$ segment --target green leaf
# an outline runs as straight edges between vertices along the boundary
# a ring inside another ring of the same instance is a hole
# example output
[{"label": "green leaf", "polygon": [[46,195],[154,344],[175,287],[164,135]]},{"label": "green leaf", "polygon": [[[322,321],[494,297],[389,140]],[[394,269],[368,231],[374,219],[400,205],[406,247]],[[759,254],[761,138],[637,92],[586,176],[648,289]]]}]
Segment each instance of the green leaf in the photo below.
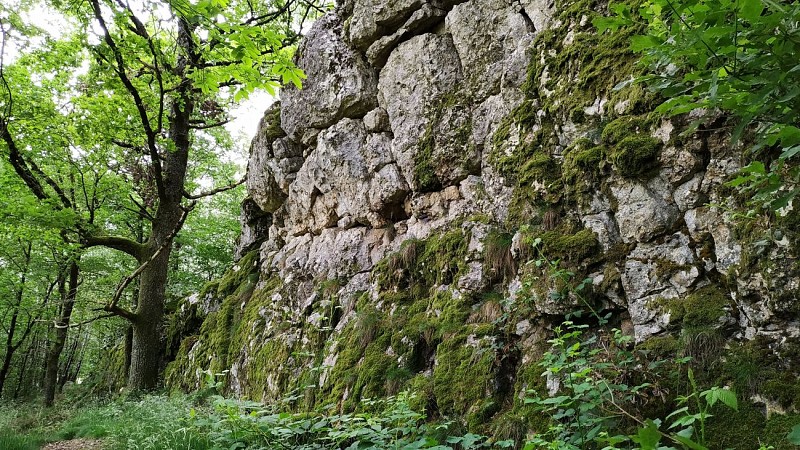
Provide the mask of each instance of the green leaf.
[{"label": "green leaf", "polygon": [[754,161],[741,169],[740,172],[744,173],[761,174],[766,174],[766,168],[763,162],[758,161]]},{"label": "green leaf", "polygon": [[635,36],[631,38],[631,50],[638,53],[659,46],[663,42],[654,36],[650,35],[641,35],[639,36]]},{"label": "green leaf", "polygon": [[657,426],[652,420],[647,420],[644,427],[639,428],[638,433],[630,438],[641,447],[641,450],[656,450],[661,439],[662,435]]},{"label": "green leaf", "polygon": [[738,403],[736,393],[728,389],[718,389],[716,394],[718,399],[724,404],[730,408],[738,411]]},{"label": "green leaf", "polygon": [[761,0],[739,0],[739,13],[742,18],[751,22],[754,22],[760,17],[764,7]]},{"label": "green leaf", "polygon": [[798,424],[793,427],[791,431],[786,437],[787,441],[794,445],[799,446],[800,446],[800,424]]},{"label": "green leaf", "polygon": [[787,148],[783,149],[783,150],[780,156],[780,159],[785,160],[789,159],[795,156],[799,153],[800,153],[800,145],[796,145],[798,146],[794,146]]},{"label": "green leaf", "polygon": [[672,437],[676,440],[687,447],[693,450],[708,450],[708,448],[694,441],[691,438],[677,434]]}]

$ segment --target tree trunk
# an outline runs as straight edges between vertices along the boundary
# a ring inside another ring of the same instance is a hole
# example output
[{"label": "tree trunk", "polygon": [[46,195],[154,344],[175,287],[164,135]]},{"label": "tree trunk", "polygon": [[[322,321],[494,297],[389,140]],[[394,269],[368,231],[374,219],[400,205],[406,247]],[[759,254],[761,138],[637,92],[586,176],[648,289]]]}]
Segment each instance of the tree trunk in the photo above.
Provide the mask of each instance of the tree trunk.
[{"label": "tree trunk", "polygon": [[0,397],[1,397],[8,374],[12,359],[13,355],[12,349],[8,348],[4,357],[2,367],[0,367]]},{"label": "tree trunk", "polygon": [[[132,320],[133,334],[130,372],[127,386],[134,390],[151,390],[158,386],[161,361],[165,349],[161,339],[161,332],[170,255],[174,237],[182,226],[185,215],[182,205],[189,156],[191,127],[190,122],[195,106],[191,82],[181,83],[175,93],[176,97],[172,103],[169,118],[169,137],[175,147],[165,155],[162,185],[159,190],[159,206],[154,220],[144,260],[151,260],[140,276],[139,295],[135,315]],[[178,19],[178,43],[186,53],[178,58],[177,71],[184,74],[191,63],[197,64],[198,59],[192,35],[192,26],[185,19]]]},{"label": "tree trunk", "polygon": [[128,386],[133,390],[152,390],[158,386],[159,378],[159,368],[162,354],[161,333],[161,324],[163,316],[164,303],[170,248],[169,244],[148,266],[141,275],[139,298],[135,317],[132,323],[133,334],[131,350],[131,359]]},{"label": "tree trunk", "polygon": [[52,406],[55,398],[57,383],[59,363],[60,357],[65,345],[68,333],[71,316],[73,310],[76,297],[79,278],[79,268],[76,260],[72,260],[69,264],[69,279],[67,283],[67,290],[63,297],[63,304],[60,316],[56,324],[55,334],[55,338],[47,354],[44,384],[44,406]]},{"label": "tree trunk", "polygon": [[[64,364],[60,364],[61,372],[57,378],[58,391],[62,391],[66,382],[70,380],[70,376],[73,364],[76,358],[80,336],[69,345],[69,349],[67,352],[67,358]],[[80,327],[77,332],[80,333]]]},{"label": "tree trunk", "polygon": [[23,249],[23,255],[25,256],[24,269],[21,275],[19,286],[15,293],[15,302],[11,319],[6,338],[6,350],[2,366],[0,369],[0,398],[2,395],[6,379],[7,379],[13,356],[15,352],[23,342],[33,325],[29,322],[28,327],[19,342],[15,344],[13,342],[24,294],[27,277],[27,272],[31,259],[32,243],[28,242],[27,249]]},{"label": "tree trunk", "polygon": [[124,349],[125,353],[124,372],[125,377],[126,381],[129,378],[131,362],[133,334],[133,330],[132,326],[127,326],[125,334],[125,344]]},{"label": "tree trunk", "polygon": [[[6,339],[6,350],[2,366],[0,369],[0,396],[1,398],[4,388],[5,382],[7,378],[13,356],[16,349],[13,343],[13,339],[15,332],[17,320],[18,320],[19,306],[21,302],[21,298],[20,298],[17,305],[12,315],[11,320]],[[20,288],[18,292],[18,297],[21,297],[22,291]]]},{"label": "tree trunk", "polygon": [[22,388],[23,380],[28,379],[24,376],[27,369],[28,361],[32,353],[35,353],[35,351],[38,346],[38,337],[34,336],[30,345],[29,345],[21,364],[21,366],[18,373],[16,386],[13,395],[13,399],[18,399]]}]

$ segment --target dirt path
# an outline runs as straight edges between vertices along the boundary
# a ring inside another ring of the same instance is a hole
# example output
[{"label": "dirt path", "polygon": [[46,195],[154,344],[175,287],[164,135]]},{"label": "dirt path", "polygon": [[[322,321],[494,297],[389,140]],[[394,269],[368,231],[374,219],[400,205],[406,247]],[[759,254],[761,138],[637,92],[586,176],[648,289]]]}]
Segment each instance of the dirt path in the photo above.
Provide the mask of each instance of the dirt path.
[{"label": "dirt path", "polygon": [[54,442],[43,447],[42,450],[101,450],[103,441],[94,439],[73,439],[73,440]]}]

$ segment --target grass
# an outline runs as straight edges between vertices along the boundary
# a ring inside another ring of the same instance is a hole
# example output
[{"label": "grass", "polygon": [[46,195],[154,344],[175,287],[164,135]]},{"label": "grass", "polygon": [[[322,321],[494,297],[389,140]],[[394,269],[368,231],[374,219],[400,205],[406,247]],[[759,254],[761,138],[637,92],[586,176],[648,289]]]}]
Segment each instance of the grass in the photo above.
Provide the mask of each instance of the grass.
[{"label": "grass", "polygon": [[32,435],[21,435],[15,432],[8,430],[0,430],[0,449],[9,450],[38,450],[46,443],[46,439],[40,436]]},{"label": "grass", "polygon": [[107,450],[204,450],[212,447],[207,439],[195,428],[188,426],[188,418],[193,410],[193,403],[187,397],[168,397],[161,395],[150,395],[139,399],[119,400],[108,403],[84,405],[77,409],[69,405],[48,409],[26,405],[3,405],[0,417],[0,449],[6,450],[27,449],[38,449],[47,442],[79,438],[102,439]]}]

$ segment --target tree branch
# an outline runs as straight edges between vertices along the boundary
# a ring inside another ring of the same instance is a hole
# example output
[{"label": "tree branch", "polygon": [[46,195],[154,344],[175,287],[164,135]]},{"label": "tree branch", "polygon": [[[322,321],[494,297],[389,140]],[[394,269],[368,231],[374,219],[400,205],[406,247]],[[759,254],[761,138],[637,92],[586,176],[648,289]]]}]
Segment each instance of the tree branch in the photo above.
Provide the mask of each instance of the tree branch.
[{"label": "tree branch", "polygon": [[88,248],[102,246],[123,252],[133,257],[138,261],[140,261],[144,252],[145,246],[130,239],[116,236],[90,236],[85,239],[83,246],[84,248]]},{"label": "tree branch", "polygon": [[190,124],[190,128],[198,130],[202,130],[219,127],[227,124],[231,121],[229,120],[223,120],[225,121],[221,121],[212,123],[206,123]]},{"label": "tree branch", "polygon": [[136,315],[132,312],[124,308],[120,307],[116,305],[107,305],[99,310],[105,311],[110,313],[110,315],[114,316],[118,316],[132,322],[136,320]]},{"label": "tree branch", "polygon": [[143,218],[151,222],[155,221],[155,217],[146,209],[144,205],[137,201],[133,196],[134,195],[129,195],[130,200],[139,208],[139,211],[134,211],[138,214]]},{"label": "tree branch", "polygon": [[[78,328],[82,326],[93,322],[100,319],[108,318],[118,316],[122,316],[121,314],[113,313],[103,314],[90,319],[88,319],[78,323],[74,323],[67,326],[53,325],[57,328]],[[105,310],[101,308],[99,309],[93,309],[96,311],[101,311]],[[130,313],[120,308],[120,311],[124,312]]]},{"label": "tree branch", "polygon": [[6,144],[9,149],[9,161],[17,174],[23,181],[35,196],[40,200],[45,200],[49,198],[48,194],[45,191],[43,186],[31,171],[26,162],[21,155],[14,139],[8,130],[7,121],[4,117],[0,117],[0,136]]},{"label": "tree branch", "polygon": [[[171,245],[172,241],[182,227],[189,213],[194,207],[195,203],[191,203],[188,207],[184,208],[180,218],[174,228],[164,241],[162,245],[145,261],[133,272],[121,280],[112,298],[109,302],[103,309],[108,312],[113,313],[134,321],[136,315],[118,307],[118,303],[128,285],[145,270],[148,266],[153,261],[167,248]],[[119,313],[121,312],[129,314],[129,316]]]},{"label": "tree branch", "polygon": [[139,92],[133,84],[126,72],[126,68],[124,60],[108,28],[102,13],[98,0],[91,0],[91,4],[93,8],[95,17],[103,31],[105,41],[114,55],[116,63],[115,70],[126,89],[133,98],[136,107],[147,138],[147,145],[149,152],[151,161],[155,174],[155,179],[159,197],[163,199],[166,198],[162,172],[161,162],[156,144],[156,133],[153,129],[148,116],[145,104]]},{"label": "tree branch", "polygon": [[197,194],[191,194],[185,191],[184,190],[183,196],[188,199],[192,200],[196,200],[202,198],[210,196],[233,189],[241,185],[246,182],[246,177],[243,177],[242,179],[230,185],[214,189],[209,191],[201,192]]}]

